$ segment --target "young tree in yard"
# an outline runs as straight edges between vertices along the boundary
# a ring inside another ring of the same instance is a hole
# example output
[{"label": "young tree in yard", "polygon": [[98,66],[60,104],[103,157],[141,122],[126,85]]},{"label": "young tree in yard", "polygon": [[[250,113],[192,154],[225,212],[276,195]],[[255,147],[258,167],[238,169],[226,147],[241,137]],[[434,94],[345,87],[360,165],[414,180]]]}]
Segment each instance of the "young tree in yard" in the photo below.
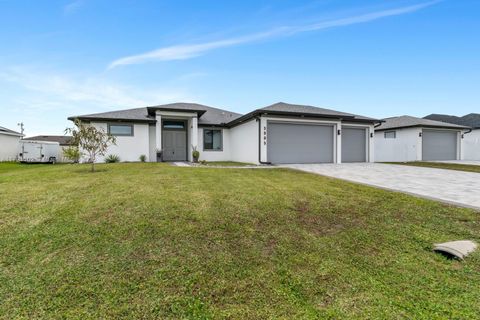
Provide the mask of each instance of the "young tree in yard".
[{"label": "young tree in yard", "polygon": [[76,146],[69,146],[63,150],[63,154],[65,158],[66,158],[74,163],[79,163],[79,161],[82,155],[82,153],[78,147]]},{"label": "young tree in yard", "polygon": [[66,133],[72,135],[72,143],[78,146],[78,147],[84,154],[88,155],[91,166],[91,171],[94,172],[95,170],[95,162],[98,156],[103,156],[106,154],[108,146],[116,143],[115,137],[108,134],[102,129],[98,129],[91,125],[83,123],[79,120],[75,120],[75,124],[76,128],[67,128]]}]

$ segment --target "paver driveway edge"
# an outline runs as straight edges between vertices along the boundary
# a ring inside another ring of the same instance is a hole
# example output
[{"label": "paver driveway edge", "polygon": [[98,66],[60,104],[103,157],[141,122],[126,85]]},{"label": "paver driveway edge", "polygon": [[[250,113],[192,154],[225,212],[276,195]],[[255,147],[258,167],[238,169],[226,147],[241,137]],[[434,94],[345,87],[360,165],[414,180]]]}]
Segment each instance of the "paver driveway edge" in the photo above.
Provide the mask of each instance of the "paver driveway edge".
[{"label": "paver driveway edge", "polygon": [[[319,172],[315,169],[309,168],[309,165],[305,165],[291,164],[293,165],[279,165],[279,167],[325,176],[330,178],[339,179],[380,189],[407,194],[418,198],[422,198],[436,201],[452,205],[463,207],[480,211],[480,203],[471,204],[466,201],[457,201],[449,199],[406,190],[405,189],[397,188],[369,182],[358,179],[341,176],[328,172]],[[311,166],[325,166],[325,168],[336,166],[351,166],[356,164],[321,164],[317,165],[310,165]],[[407,166],[384,164],[373,164],[367,164],[371,166],[377,165],[398,167],[396,169],[402,170],[399,168]],[[437,172],[447,171],[448,172],[452,170],[426,168],[420,167],[414,167],[418,169],[424,169],[431,170],[441,170]],[[479,176],[475,179],[480,184],[480,174],[476,173],[468,173]],[[480,192],[478,197],[480,200]]]}]

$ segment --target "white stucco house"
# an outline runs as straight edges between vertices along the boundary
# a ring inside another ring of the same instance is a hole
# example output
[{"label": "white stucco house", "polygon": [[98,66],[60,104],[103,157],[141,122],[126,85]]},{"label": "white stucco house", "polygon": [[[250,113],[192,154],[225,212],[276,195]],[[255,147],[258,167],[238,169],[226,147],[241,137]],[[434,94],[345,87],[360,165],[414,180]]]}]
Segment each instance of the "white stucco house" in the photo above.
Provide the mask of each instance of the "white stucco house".
[{"label": "white stucco house", "polygon": [[263,108],[257,109],[245,115],[194,103],[174,103],[170,104],[69,117],[69,120],[79,119],[116,136],[116,146],[111,146],[106,154],[117,154],[122,161],[137,161],[141,155],[146,155],[149,162],[164,161],[191,161],[193,147],[200,151],[200,160],[213,161],[233,161],[257,164],[268,163],[278,164],[287,163],[319,163],[374,162],[374,125],[380,121],[367,117],[311,106],[279,103]]},{"label": "white stucco house", "polygon": [[16,160],[18,150],[19,142],[22,137],[22,134],[6,128],[0,126],[0,161],[11,161]]},{"label": "white stucco house", "polygon": [[450,115],[438,114],[432,114],[425,117],[427,119],[450,123],[467,126],[471,128],[471,131],[469,130],[464,133],[464,137],[463,142],[464,147],[463,160],[472,160],[476,161],[480,160],[480,114],[476,113],[470,113],[470,114],[460,117]]},{"label": "white stucco house", "polygon": [[409,116],[401,116],[382,119],[384,121],[375,128],[375,161],[380,162],[397,162],[451,160],[461,160],[465,159],[465,134],[471,129],[467,126],[453,124]]}]

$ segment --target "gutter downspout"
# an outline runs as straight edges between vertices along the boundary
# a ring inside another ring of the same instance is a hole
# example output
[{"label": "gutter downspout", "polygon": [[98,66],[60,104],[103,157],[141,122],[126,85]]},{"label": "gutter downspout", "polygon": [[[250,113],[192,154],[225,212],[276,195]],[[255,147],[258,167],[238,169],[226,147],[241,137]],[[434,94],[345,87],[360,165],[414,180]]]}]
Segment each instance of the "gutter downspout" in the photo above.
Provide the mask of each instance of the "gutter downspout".
[{"label": "gutter downspout", "polygon": [[474,130],[471,128],[466,130],[469,130],[465,132],[462,132],[461,137],[461,139],[464,139],[464,135],[465,135],[470,133]]},{"label": "gutter downspout", "polygon": [[259,125],[258,128],[258,144],[259,142],[258,149],[258,162],[261,164],[267,165],[271,165],[271,162],[265,162],[261,161],[261,148],[262,144],[261,137],[261,115],[256,117],[256,121],[257,121]]}]

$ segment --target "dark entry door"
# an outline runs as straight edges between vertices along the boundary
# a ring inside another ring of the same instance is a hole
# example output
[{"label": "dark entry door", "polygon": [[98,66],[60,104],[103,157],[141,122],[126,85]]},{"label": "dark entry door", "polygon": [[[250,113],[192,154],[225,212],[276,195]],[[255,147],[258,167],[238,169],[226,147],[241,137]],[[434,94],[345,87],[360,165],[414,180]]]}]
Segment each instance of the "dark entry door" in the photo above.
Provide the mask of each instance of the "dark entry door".
[{"label": "dark entry door", "polygon": [[187,161],[187,142],[186,131],[167,130],[163,130],[163,161]]}]

